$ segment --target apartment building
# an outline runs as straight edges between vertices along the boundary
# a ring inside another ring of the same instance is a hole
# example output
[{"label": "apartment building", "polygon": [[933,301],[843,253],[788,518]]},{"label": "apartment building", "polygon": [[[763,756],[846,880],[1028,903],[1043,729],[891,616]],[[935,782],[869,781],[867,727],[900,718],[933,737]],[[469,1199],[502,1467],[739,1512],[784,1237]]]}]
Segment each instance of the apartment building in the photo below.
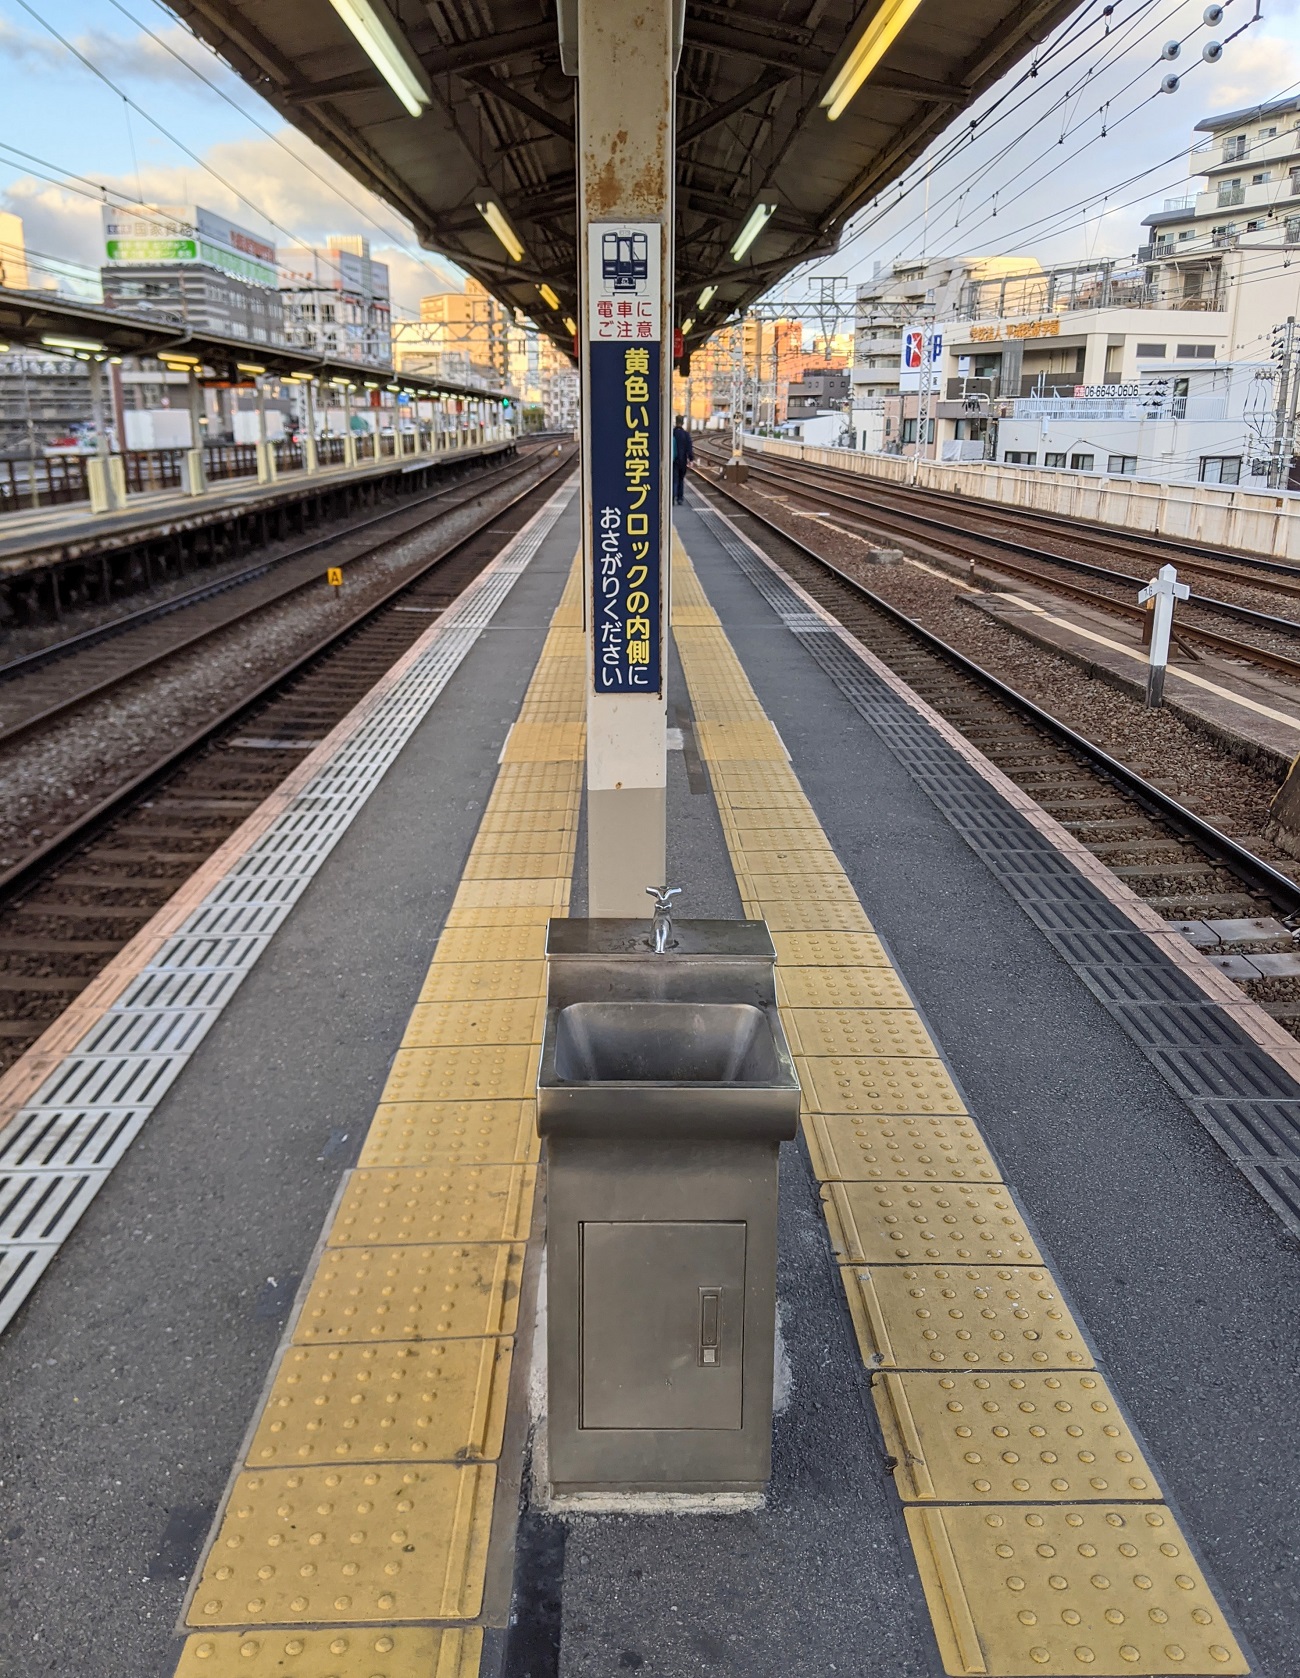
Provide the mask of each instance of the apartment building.
[{"label": "apartment building", "polygon": [[371,259],[369,241],[360,235],[331,235],[323,247],[292,249],[280,267],[279,282],[287,342],[323,355],[384,368],[393,364],[391,299],[388,267]]}]

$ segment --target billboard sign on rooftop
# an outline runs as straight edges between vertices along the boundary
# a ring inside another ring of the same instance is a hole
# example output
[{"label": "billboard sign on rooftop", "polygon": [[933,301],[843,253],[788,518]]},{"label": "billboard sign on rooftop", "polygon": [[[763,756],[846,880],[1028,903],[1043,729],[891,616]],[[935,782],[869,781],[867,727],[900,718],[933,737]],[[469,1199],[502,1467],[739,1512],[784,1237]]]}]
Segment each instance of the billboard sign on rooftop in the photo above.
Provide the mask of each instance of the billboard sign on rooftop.
[{"label": "billboard sign on rooftop", "polygon": [[114,266],[148,266],[164,263],[203,263],[220,269],[250,283],[274,289],[277,284],[277,248],[262,237],[202,207],[150,206],[119,207],[106,204],[102,207],[105,260]]}]

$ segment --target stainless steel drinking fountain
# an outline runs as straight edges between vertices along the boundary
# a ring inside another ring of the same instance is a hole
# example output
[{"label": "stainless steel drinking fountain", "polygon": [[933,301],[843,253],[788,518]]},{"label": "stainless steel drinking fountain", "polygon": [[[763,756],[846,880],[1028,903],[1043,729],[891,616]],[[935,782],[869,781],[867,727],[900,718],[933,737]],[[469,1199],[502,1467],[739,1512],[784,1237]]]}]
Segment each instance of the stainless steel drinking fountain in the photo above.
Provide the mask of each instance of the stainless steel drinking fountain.
[{"label": "stainless steel drinking fountain", "polygon": [[555,1491],[754,1492],[770,1477],[774,1345],[778,1147],[796,1133],[800,1091],[775,1002],[772,941],[763,921],[671,920],[665,898],[650,930],[639,920],[553,920],[548,931],[549,990],[538,1087],[538,1128],[547,1141],[548,1472]]}]

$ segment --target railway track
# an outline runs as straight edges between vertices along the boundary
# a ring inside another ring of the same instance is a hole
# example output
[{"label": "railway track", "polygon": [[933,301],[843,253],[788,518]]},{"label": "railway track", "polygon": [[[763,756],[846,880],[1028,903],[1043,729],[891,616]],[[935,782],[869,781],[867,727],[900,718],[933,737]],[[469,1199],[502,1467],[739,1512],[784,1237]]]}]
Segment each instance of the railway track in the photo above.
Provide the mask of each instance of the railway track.
[{"label": "railway track", "polygon": [[[842,515],[834,521],[858,535],[867,530],[879,536],[917,543],[968,566],[977,565],[1036,585],[1127,621],[1141,624],[1147,616],[1133,596],[1150,577],[1125,572],[1071,555],[1047,550],[977,528],[983,510],[971,507],[969,523],[922,513],[911,505],[909,490],[890,500],[845,486],[846,474],[784,461],[774,462],[748,457],[750,481],[818,511]],[[1229,616],[1251,626],[1258,633],[1291,640],[1300,636],[1300,621],[1233,601],[1194,592],[1178,619],[1177,638],[1186,651],[1200,645],[1229,657],[1257,663],[1300,683],[1300,658],[1277,648],[1222,633],[1205,622],[1206,616]],[[1267,587],[1300,597],[1300,572],[1296,581],[1269,578]],[[1063,570],[1088,575],[1102,582],[1103,588],[1090,588],[1060,575]],[[1259,582],[1244,573],[1234,579],[1258,590]],[[961,504],[961,518],[965,522],[969,504]]]},{"label": "railway track", "polygon": [[698,474],[694,480],[722,512],[743,514],[742,527],[789,576],[830,612],[1160,914],[1173,923],[1216,923],[1221,930],[1213,959],[1285,1026],[1300,1036],[1300,959],[1291,935],[1300,918],[1300,886],[1289,858],[1264,855],[1193,809],[1168,787],[1158,785],[1056,717],[854,577],[834,560],[784,530],[743,495]]},{"label": "railway track", "polygon": [[[0,878],[0,1066],[11,1064],[153,915],[182,883],[362,697],[552,494],[575,457],[571,447],[555,455],[540,477],[534,474],[505,505],[478,520],[408,575],[346,616],[320,643],[304,649],[232,700],[221,715],[211,719],[58,833],[46,837]],[[322,559],[312,560],[317,588]]]},{"label": "railway track", "polygon": [[264,559],[169,599],[158,601],[0,665],[0,750],[35,731],[223,630],[319,587],[324,563],[348,571],[392,543],[421,530],[526,472],[541,451],[528,451],[516,459],[439,488],[323,536],[304,541],[271,560]]}]

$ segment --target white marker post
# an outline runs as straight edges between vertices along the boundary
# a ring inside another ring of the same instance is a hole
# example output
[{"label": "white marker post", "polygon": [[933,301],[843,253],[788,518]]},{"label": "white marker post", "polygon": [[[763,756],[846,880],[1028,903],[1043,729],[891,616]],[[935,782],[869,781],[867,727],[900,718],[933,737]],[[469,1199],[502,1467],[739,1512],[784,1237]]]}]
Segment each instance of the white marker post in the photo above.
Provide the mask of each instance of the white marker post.
[{"label": "white marker post", "polygon": [[1153,616],[1146,699],[1146,708],[1155,708],[1161,705],[1170,643],[1175,600],[1186,600],[1190,593],[1189,585],[1178,582],[1175,566],[1167,563],[1138,595],[1139,604],[1144,604],[1149,600],[1153,602]]}]

